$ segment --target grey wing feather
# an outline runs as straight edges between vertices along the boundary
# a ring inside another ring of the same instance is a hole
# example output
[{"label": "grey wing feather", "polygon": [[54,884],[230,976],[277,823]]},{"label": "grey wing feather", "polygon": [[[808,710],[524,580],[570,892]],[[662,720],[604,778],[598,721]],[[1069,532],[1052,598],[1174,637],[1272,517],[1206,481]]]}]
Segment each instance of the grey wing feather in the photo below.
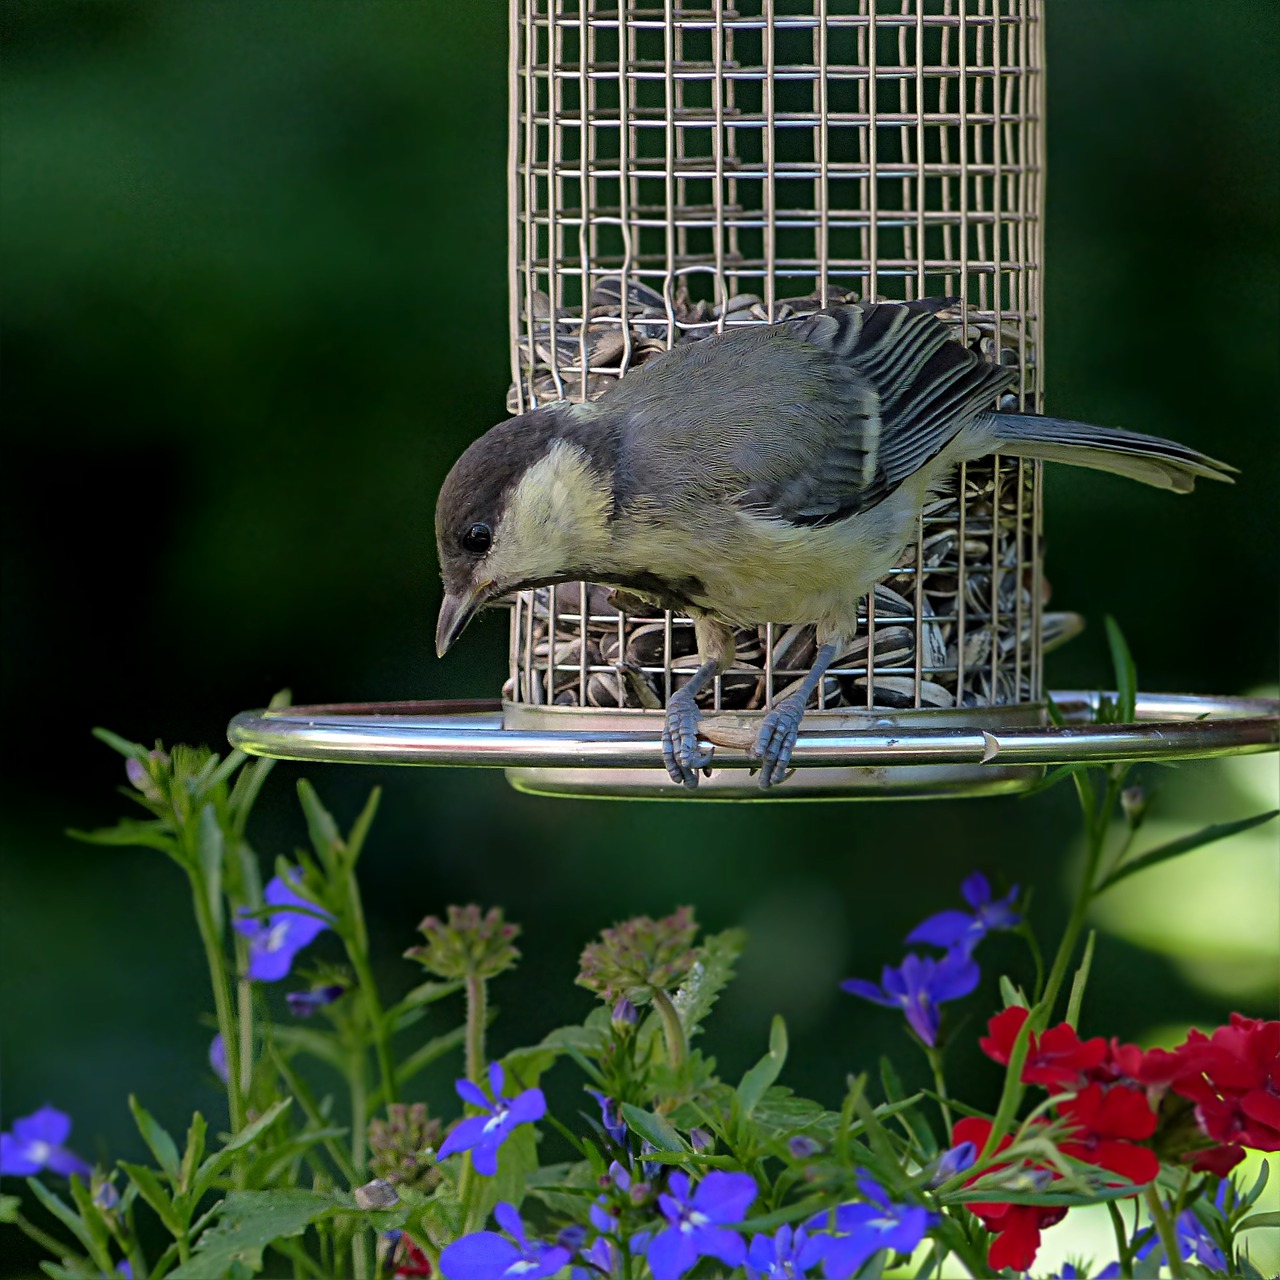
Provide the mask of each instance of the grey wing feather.
[{"label": "grey wing feather", "polygon": [[677,348],[628,375],[600,403],[629,420],[632,431],[645,438],[647,484],[671,490],[710,487],[744,507],[796,524],[827,524],[876,504],[938,453],[1013,380],[1014,374],[989,363],[954,340],[934,314],[938,300],[909,304],[866,304],[844,307],[776,325],[735,331]]}]

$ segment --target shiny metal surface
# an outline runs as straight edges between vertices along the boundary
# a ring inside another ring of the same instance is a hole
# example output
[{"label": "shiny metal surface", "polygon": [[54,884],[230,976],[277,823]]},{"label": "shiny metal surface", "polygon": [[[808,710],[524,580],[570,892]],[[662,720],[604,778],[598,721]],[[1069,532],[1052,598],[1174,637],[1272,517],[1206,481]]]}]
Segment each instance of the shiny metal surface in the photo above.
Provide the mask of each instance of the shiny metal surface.
[{"label": "shiny metal surface", "polygon": [[[1034,784],[1044,768],[1066,763],[1195,759],[1280,749],[1280,700],[1140,694],[1136,724],[1120,725],[1093,723],[1101,694],[1071,690],[1051,695],[1069,722],[1064,725],[999,723],[1011,708],[894,717],[827,713],[808,714],[792,761],[799,773],[780,792],[780,799],[967,794],[1020,790]],[[227,734],[232,745],[250,754],[309,761],[506,768],[520,789],[557,794],[684,798],[690,794],[672,786],[661,764],[660,713],[635,711],[587,712],[591,725],[606,719],[609,727],[587,730],[569,720],[569,727],[506,727],[502,704],[493,701],[317,705],[245,712],[233,718]],[[753,798],[761,793],[746,772],[751,763],[740,748],[718,746],[712,783],[693,794],[704,799]],[[708,740],[731,741],[746,730],[746,716],[708,717],[704,725]],[[543,717],[576,709],[541,708]],[[921,767],[940,772],[910,774]],[[521,708],[517,720],[536,709]]]}]

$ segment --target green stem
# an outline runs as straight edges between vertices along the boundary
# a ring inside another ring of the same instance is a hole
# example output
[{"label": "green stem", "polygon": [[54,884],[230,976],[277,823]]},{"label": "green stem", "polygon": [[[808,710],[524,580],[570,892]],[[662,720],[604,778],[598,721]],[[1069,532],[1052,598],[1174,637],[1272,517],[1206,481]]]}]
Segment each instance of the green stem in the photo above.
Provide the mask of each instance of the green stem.
[{"label": "green stem", "polygon": [[1123,1276],[1131,1275],[1131,1262],[1129,1252],[1128,1239],[1122,1214],[1115,1201],[1108,1201],[1107,1206],[1117,1250],[1117,1255]]},{"label": "green stem", "polygon": [[952,1144],[953,1123],[942,1066],[942,1054],[934,1047],[926,1045],[925,1050],[931,1069],[942,1115],[948,1139],[948,1145]]},{"label": "green stem", "polygon": [[485,1037],[487,1017],[487,984],[485,978],[473,973],[466,977],[466,1014],[465,1069],[467,1078],[483,1088],[485,1064]]},{"label": "green stem", "polygon": [[56,1238],[25,1218],[22,1214],[18,1212],[11,1221],[18,1229],[30,1239],[54,1257],[61,1259],[66,1258],[69,1253],[68,1247]]},{"label": "green stem", "polygon": [[388,1105],[397,1101],[398,1094],[395,1071],[391,1053],[390,1031],[368,960],[368,937],[360,897],[353,870],[349,869],[346,877],[345,898],[349,929],[342,930],[348,955],[351,961],[372,1027],[373,1039],[381,1078],[384,1104]]},{"label": "green stem", "polygon": [[216,1019],[226,1055],[229,1116],[232,1134],[238,1133],[245,1126],[245,1107],[240,1074],[240,1048],[226,965],[220,937],[212,916],[204,886],[197,872],[192,871],[190,875],[196,919],[204,947],[214,999]]},{"label": "green stem", "polygon": [[363,1181],[365,1171],[365,1142],[368,1128],[366,1066],[364,1053],[358,1043],[349,1047],[348,1077],[350,1089],[352,1121],[351,1142],[351,1163],[356,1179]]},{"label": "green stem", "polygon": [[679,1068],[684,1060],[686,1052],[686,1042],[682,1026],[677,1012],[667,992],[659,988],[652,988],[652,1001],[661,1018],[667,1050],[669,1063],[673,1069]]},{"label": "green stem", "polygon": [[1144,1199],[1152,1218],[1166,1255],[1166,1259],[1172,1280],[1185,1280],[1186,1273],[1184,1263],[1179,1248],[1173,1222],[1160,1199],[1155,1184],[1151,1182],[1144,1190]]},{"label": "green stem", "polygon": [[1082,787],[1078,781],[1086,829],[1086,860],[1078,892],[1051,969],[1039,1007],[1043,1012],[1040,1019],[1041,1029],[1052,1020],[1053,1010],[1081,934],[1092,898],[1098,868],[1106,843],[1110,818],[1124,779],[1108,776],[1106,791],[1101,805],[1095,813],[1092,804],[1094,789]]},{"label": "green stem", "polygon": [[384,1104],[389,1105],[397,1101],[396,1077],[391,1052],[389,1028],[372,973],[369,967],[366,954],[353,947],[347,948],[370,1022],[381,1082]]}]

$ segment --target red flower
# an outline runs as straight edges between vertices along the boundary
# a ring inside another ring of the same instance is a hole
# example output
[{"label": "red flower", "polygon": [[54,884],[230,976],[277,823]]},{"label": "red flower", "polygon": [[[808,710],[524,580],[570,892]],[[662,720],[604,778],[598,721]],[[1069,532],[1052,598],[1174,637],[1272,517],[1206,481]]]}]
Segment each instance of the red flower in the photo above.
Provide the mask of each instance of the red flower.
[{"label": "red flower", "polygon": [[1064,1099],[1058,1105],[1059,1114],[1073,1127],[1070,1136],[1059,1144],[1061,1151],[1068,1156],[1118,1174],[1132,1182],[1141,1184],[1152,1181],[1159,1173],[1159,1162],[1153,1150],[1134,1143],[1150,1137],[1156,1128],[1157,1116],[1142,1091],[1118,1084],[1107,1088],[1094,1082],[1072,1098]]},{"label": "red flower", "polygon": [[397,1244],[393,1264],[395,1268],[393,1275],[396,1280],[410,1280],[408,1278],[431,1277],[433,1273],[431,1263],[424,1251],[407,1235],[401,1235]]},{"label": "red flower", "polygon": [[1169,1087],[1196,1104],[1196,1117],[1205,1133],[1218,1143],[1270,1151],[1280,1150],[1280,1021],[1266,1022],[1232,1013],[1229,1026],[1216,1029],[1209,1038],[1194,1029],[1174,1054],[1180,1066]]},{"label": "red flower", "polygon": [[[1028,1051],[1021,1074],[1021,1082],[1030,1084],[1075,1086],[1104,1061],[1108,1052],[1107,1041],[1099,1037],[1082,1042],[1069,1024],[1063,1023],[1047,1029],[1041,1036],[1032,1031]],[[1008,1065],[1017,1036],[1028,1016],[1028,1010],[1019,1006],[1011,1006],[989,1020],[988,1035],[979,1042],[985,1053],[999,1063]]]},{"label": "red flower", "polygon": [[[1041,1230],[1062,1221],[1068,1210],[1061,1206],[1023,1205],[1000,1202],[972,1202],[966,1206],[995,1236],[988,1253],[988,1265],[997,1272],[1007,1267],[1017,1271],[1026,1271],[1033,1263],[1040,1244]],[[972,1142],[980,1152],[991,1134],[991,1121],[966,1116],[955,1124],[953,1143]],[[997,1146],[997,1151],[1005,1149],[1012,1141],[1006,1135]]]}]

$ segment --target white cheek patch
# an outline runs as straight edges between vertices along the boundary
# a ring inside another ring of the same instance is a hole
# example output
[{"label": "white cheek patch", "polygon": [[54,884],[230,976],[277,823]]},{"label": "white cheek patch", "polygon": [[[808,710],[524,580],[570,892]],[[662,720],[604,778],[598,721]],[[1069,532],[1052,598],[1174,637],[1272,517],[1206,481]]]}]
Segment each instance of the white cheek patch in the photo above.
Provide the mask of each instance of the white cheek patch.
[{"label": "white cheek patch", "polygon": [[512,492],[495,535],[489,562],[495,577],[508,582],[555,573],[607,537],[607,515],[611,500],[608,488],[590,466],[585,451],[565,441],[555,441],[545,456],[528,469]]}]

